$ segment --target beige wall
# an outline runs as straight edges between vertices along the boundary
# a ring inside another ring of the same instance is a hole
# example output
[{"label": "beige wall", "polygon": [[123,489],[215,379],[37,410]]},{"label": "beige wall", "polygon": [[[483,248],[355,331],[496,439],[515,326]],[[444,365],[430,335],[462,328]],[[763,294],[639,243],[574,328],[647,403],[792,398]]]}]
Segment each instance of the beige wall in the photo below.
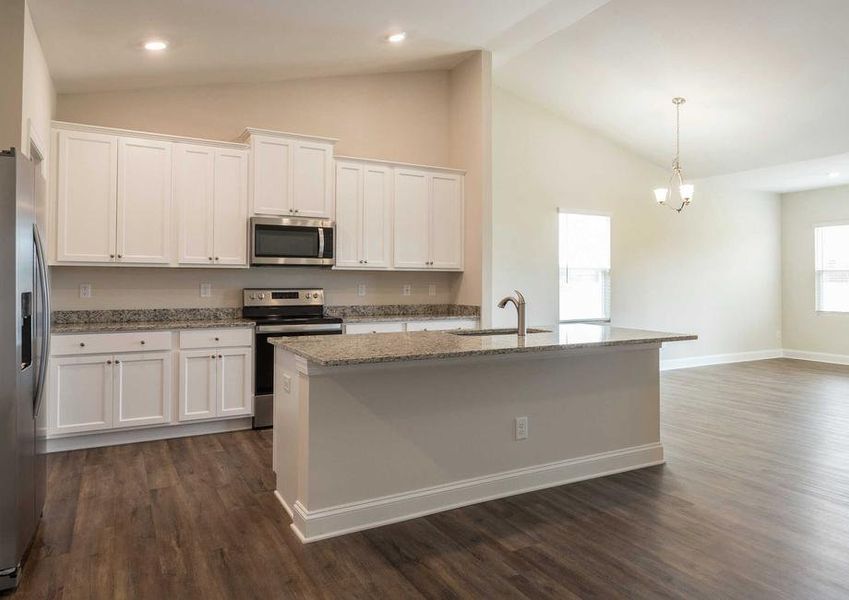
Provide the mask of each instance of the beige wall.
[{"label": "beige wall", "polygon": [[25,4],[24,0],[3,0],[0,4],[0,151],[13,147],[20,148],[21,134],[23,64]]},{"label": "beige wall", "polygon": [[[497,88],[494,93],[493,259],[492,292],[495,300],[518,288],[527,294],[529,324],[551,323],[558,319],[557,208],[597,211],[612,215],[612,320],[615,325],[699,334],[700,340],[672,345],[663,351],[666,359],[779,349],[781,324],[780,203],[777,195],[726,189],[710,182],[698,182],[694,204],[681,215],[655,206],[651,190],[666,181],[668,173],[596,134]],[[515,324],[515,310],[495,310],[494,323],[501,326]]]},{"label": "beige wall", "polygon": [[49,157],[50,123],[55,111],[56,95],[53,84],[37,33],[35,29],[27,6],[25,10],[21,122],[21,147],[25,154],[29,152],[30,133],[34,136],[42,146],[41,150],[45,158]]},{"label": "beige wall", "polygon": [[491,56],[489,52],[475,52],[449,73],[449,155],[451,165],[466,169],[465,186],[465,270],[458,289],[458,299],[459,303],[480,304],[487,309],[490,303],[486,297],[481,303],[483,286],[483,235],[490,225],[484,218],[491,203]]},{"label": "beige wall", "polygon": [[[143,277],[133,269],[62,267],[54,269],[55,305],[60,309],[160,306],[239,306],[241,301],[239,294],[241,287],[314,285],[327,289],[329,304],[455,302],[481,304],[481,230],[479,214],[483,204],[488,175],[485,110],[488,102],[489,56],[475,52],[454,71],[435,71],[324,78],[257,84],[232,84],[86,94],[65,94],[58,97],[57,118],[61,120],[216,139],[233,139],[249,126],[339,138],[336,154],[350,155],[467,169],[467,219],[466,274],[422,273],[357,273],[299,269],[201,270],[144,269]],[[78,298],[79,283],[92,283],[95,297],[83,301]],[[213,299],[199,299],[198,286],[201,281],[213,283]],[[367,296],[356,296],[357,284],[367,283]],[[401,296],[403,284],[413,285],[413,296]],[[437,285],[437,296],[428,296],[429,284]]]},{"label": "beige wall", "polygon": [[841,355],[845,358],[849,353],[849,314],[824,313],[819,315],[815,310],[814,235],[815,225],[833,222],[849,222],[849,186],[830,188],[782,195],[783,327],[784,348],[790,350]]},{"label": "beige wall", "polygon": [[233,140],[248,126],[338,138],[336,153],[341,154],[450,167],[448,120],[449,75],[447,70],[321,78],[257,84],[225,84],[85,94],[60,94],[56,116],[60,120],[223,140]]}]

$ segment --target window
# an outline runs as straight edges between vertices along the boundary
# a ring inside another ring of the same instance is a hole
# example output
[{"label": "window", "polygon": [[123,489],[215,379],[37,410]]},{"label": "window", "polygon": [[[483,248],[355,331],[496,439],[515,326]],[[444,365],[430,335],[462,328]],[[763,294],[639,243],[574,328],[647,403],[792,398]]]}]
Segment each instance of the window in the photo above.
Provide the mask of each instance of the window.
[{"label": "window", "polygon": [[585,214],[559,213],[559,286],[560,294],[559,307],[560,321],[610,320],[610,243],[611,219],[607,216]]},{"label": "window", "polygon": [[815,228],[816,310],[823,312],[849,312],[849,224],[841,225],[820,226]]}]

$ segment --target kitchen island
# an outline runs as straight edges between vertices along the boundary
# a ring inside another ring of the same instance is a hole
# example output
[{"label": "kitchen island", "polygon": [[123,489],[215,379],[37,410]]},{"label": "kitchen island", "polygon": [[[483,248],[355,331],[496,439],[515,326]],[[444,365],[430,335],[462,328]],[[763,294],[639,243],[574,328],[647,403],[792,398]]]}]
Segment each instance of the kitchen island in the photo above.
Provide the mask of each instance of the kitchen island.
[{"label": "kitchen island", "polygon": [[293,519],[292,527],[302,541],[308,542],[504,496],[663,463],[659,423],[659,350],[663,342],[691,340],[696,336],[575,323],[531,331],[523,338],[508,330],[489,332],[417,332],[278,339],[269,340],[275,345],[273,466],[277,477],[277,497]]}]

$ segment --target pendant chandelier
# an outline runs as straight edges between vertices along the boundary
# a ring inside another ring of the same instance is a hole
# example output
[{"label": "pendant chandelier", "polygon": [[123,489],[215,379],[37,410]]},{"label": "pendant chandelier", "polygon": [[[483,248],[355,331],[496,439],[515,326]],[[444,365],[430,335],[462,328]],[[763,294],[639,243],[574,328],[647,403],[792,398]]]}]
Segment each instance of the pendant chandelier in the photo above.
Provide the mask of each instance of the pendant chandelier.
[{"label": "pendant chandelier", "polygon": [[[672,173],[667,188],[658,188],[654,190],[655,197],[658,204],[671,209],[679,213],[690,204],[694,193],[694,185],[685,183],[680,164],[680,107],[687,101],[682,97],[676,97],[671,100],[676,108],[676,148],[675,157],[672,164]],[[673,202],[673,197],[677,189],[677,201]]]}]

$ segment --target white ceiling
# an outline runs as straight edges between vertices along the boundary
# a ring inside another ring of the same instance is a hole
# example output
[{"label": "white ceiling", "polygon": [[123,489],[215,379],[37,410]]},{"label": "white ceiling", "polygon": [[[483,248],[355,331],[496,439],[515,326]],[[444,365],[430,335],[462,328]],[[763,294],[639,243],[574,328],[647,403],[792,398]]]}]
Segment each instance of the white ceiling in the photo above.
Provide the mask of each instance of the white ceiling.
[{"label": "white ceiling", "polygon": [[[28,0],[56,87],[61,92],[72,92],[239,81],[244,82],[344,74],[452,67],[464,52],[485,47],[494,38],[508,50],[515,44],[526,45],[539,40],[534,35],[539,26],[527,28],[513,39],[506,32],[548,4],[547,0],[240,0]],[[559,15],[561,26],[586,15],[587,8],[603,0],[557,0],[557,5],[576,6],[569,22]],[[151,54],[139,49],[142,41],[162,37],[173,45],[163,54]],[[387,44],[385,35],[401,30],[409,32],[408,40],[399,46]]]},{"label": "white ceiling", "polygon": [[779,193],[785,193],[829,187],[840,186],[849,184],[849,153],[807,161],[779,165],[714,177],[713,180],[727,183],[737,188]]},{"label": "white ceiling", "polygon": [[497,84],[548,107],[627,146],[661,166],[670,166],[674,140],[674,109],[670,99],[679,94],[689,99],[682,112],[682,164],[689,177],[704,177],[836,155],[849,151],[849,71],[846,67],[849,45],[846,24],[849,20],[849,3],[845,0],[638,0],[613,0],[571,26],[560,31],[499,67],[495,74]]}]

